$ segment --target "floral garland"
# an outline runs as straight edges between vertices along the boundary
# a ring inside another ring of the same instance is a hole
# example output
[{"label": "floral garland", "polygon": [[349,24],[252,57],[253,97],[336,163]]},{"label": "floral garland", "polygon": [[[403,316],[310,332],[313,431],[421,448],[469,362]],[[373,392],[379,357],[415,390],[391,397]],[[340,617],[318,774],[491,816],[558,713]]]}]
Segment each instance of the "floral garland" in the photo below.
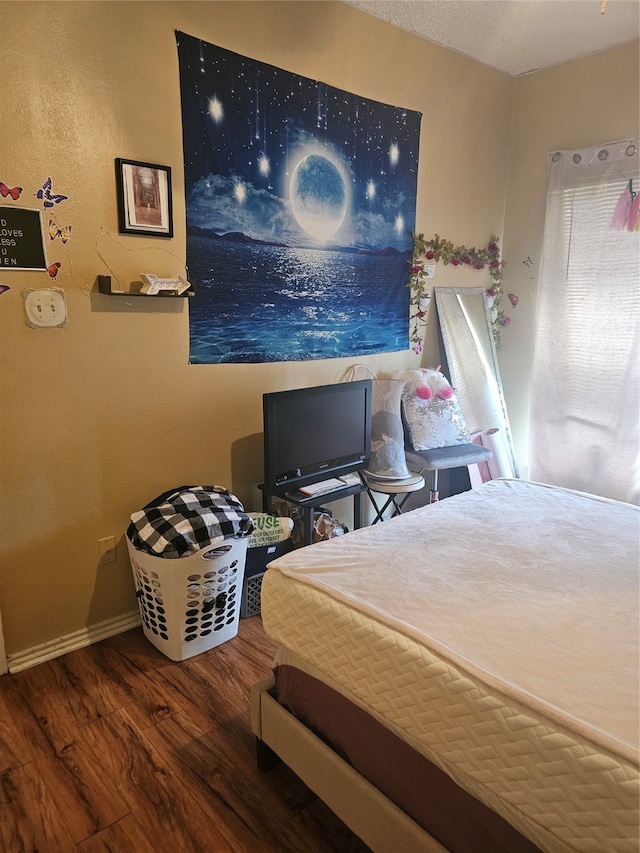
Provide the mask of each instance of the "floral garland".
[{"label": "floral garland", "polygon": [[[445,240],[436,234],[433,239],[426,240],[423,234],[412,233],[413,243],[413,256],[410,262],[410,279],[408,285],[411,289],[411,303],[412,307],[410,340],[413,351],[419,354],[422,350],[422,326],[426,326],[426,315],[431,292],[430,280],[427,276],[426,266],[432,262],[442,261],[445,265],[460,266],[466,265],[478,270],[488,269],[493,284],[485,291],[490,300],[492,327],[496,347],[501,348],[501,329],[511,322],[500,306],[503,294],[502,279],[505,262],[501,260],[497,237],[492,236],[487,248],[478,250],[474,247],[454,246],[452,242]],[[514,294],[509,294],[509,300],[514,308],[519,300]]]}]

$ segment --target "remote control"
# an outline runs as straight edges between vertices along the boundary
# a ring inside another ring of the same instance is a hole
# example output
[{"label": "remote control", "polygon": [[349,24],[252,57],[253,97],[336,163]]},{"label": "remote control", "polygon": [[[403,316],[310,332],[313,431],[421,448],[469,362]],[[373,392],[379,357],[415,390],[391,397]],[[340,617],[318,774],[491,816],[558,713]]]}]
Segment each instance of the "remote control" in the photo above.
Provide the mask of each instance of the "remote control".
[{"label": "remote control", "polygon": [[335,478],[331,478],[326,480],[300,487],[299,491],[309,496],[314,496],[345,487],[345,482]]}]

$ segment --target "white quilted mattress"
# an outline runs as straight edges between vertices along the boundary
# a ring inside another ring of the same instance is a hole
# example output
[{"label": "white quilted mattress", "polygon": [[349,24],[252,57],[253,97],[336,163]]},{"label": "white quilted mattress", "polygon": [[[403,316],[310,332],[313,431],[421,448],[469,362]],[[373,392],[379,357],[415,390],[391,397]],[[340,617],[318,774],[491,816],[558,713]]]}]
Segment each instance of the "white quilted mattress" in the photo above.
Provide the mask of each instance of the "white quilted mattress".
[{"label": "white quilted mattress", "polygon": [[262,585],[262,618],[267,633],[308,664],[310,670],[373,715],[453,777],[456,782],[501,815],[545,851],[638,851],[638,786],[639,512],[636,507],[563,489],[515,480],[496,480],[464,494],[329,541],[298,550],[271,563]]}]

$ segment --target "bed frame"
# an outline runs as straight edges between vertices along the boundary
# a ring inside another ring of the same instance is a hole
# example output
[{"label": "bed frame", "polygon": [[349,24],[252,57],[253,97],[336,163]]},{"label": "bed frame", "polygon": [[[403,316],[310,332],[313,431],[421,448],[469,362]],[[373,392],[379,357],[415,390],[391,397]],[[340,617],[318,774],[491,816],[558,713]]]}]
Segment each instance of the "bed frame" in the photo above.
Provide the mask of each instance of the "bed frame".
[{"label": "bed frame", "polygon": [[268,769],[275,754],[375,853],[395,853],[399,850],[409,850],[413,853],[447,853],[446,849],[284,708],[274,699],[275,679],[271,676],[253,685],[251,699],[251,718],[252,730],[257,740],[258,766],[264,770]]}]

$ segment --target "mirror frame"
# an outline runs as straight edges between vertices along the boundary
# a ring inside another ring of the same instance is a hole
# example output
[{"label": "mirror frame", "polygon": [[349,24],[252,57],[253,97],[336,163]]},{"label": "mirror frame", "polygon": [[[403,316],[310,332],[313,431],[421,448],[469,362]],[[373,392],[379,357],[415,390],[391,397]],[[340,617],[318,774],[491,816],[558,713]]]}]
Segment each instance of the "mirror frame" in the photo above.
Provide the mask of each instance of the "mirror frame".
[{"label": "mirror frame", "polygon": [[482,300],[486,322],[486,330],[489,337],[489,351],[499,397],[500,409],[503,420],[506,439],[514,477],[519,478],[519,472],[515,450],[501,378],[495,341],[492,325],[491,304],[484,288],[435,287],[434,292],[434,297],[436,304],[439,331],[449,374],[450,383],[456,388],[459,383],[459,378],[456,374],[450,355],[452,350],[451,341],[451,332],[442,319],[443,310],[446,306],[442,306],[442,297],[446,295],[461,296],[479,296]]}]

